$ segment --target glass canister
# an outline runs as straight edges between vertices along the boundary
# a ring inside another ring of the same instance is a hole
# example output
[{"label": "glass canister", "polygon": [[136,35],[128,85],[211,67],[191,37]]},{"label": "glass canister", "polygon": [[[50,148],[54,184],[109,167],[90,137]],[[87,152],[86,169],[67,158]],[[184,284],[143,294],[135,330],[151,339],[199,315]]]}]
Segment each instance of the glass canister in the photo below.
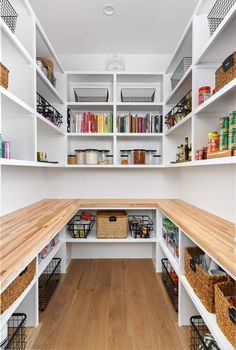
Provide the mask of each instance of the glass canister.
[{"label": "glass canister", "polygon": [[121,154],[120,157],[120,165],[128,165],[129,164],[128,159],[128,155],[124,154]]},{"label": "glass canister", "polygon": [[134,149],[133,152],[133,163],[136,164],[144,165],[145,163],[145,158],[146,150],[144,149]]},{"label": "glass canister", "polygon": [[77,149],[75,150],[76,154],[77,164],[83,165],[85,162],[85,150],[81,149]]},{"label": "glass canister", "polygon": [[72,165],[76,164],[76,155],[68,155],[68,164]]},{"label": "glass canister", "polygon": [[157,151],[155,150],[146,150],[145,163],[147,165],[151,165],[155,162],[154,161],[153,157]]},{"label": "glass canister", "polygon": [[126,149],[128,150],[120,150],[120,157],[123,155],[127,155],[128,157],[127,156],[128,162],[128,164],[131,164],[132,162],[132,150]]},{"label": "glass canister", "polygon": [[105,149],[103,150],[99,150],[98,153],[98,164],[100,165],[104,165],[108,164],[108,158],[106,156],[108,155],[109,151],[110,150],[105,150]]},{"label": "glass canister", "polygon": [[161,163],[161,155],[157,154],[154,154],[153,157],[153,164],[156,165],[160,165]]},{"label": "glass canister", "polygon": [[85,149],[85,164],[91,165],[95,165],[98,164],[98,150],[96,149]]},{"label": "glass canister", "polygon": [[112,154],[108,154],[107,156],[106,154],[107,163],[108,165],[112,165],[113,163],[113,155]]}]

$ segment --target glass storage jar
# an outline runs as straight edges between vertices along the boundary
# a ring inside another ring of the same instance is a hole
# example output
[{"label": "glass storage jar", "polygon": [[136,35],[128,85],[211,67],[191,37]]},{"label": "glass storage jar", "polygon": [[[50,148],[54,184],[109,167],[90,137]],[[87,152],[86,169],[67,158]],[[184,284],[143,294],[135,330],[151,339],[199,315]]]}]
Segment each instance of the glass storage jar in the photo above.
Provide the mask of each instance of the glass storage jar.
[{"label": "glass storage jar", "polygon": [[155,150],[146,150],[145,164],[148,165],[153,165],[154,163],[154,161],[153,157],[157,151]]},{"label": "glass storage jar", "polygon": [[120,165],[128,165],[129,164],[128,159],[128,155],[124,154],[121,154],[120,157]]},{"label": "glass storage jar", "polygon": [[120,157],[123,155],[129,156],[127,157],[128,161],[128,164],[132,164],[132,150],[126,149],[128,150],[120,150]]},{"label": "glass storage jar", "polygon": [[72,165],[76,164],[76,155],[68,155],[68,164]]},{"label": "glass storage jar", "polygon": [[113,163],[113,155],[111,154],[107,154],[109,155],[106,155],[107,160],[107,164],[112,165]]},{"label": "glass storage jar", "polygon": [[106,156],[108,155],[109,151],[110,150],[99,150],[98,153],[98,164],[100,165],[104,165],[108,164],[108,160]]},{"label": "glass storage jar", "polygon": [[85,150],[76,149],[75,152],[76,152],[77,164],[83,165],[85,162]]},{"label": "glass storage jar", "polygon": [[98,150],[96,149],[85,149],[85,164],[90,165],[94,165],[98,164]]},{"label": "glass storage jar", "polygon": [[144,165],[145,163],[145,156],[146,150],[144,149],[134,149],[133,152],[133,163],[135,164],[139,164]]},{"label": "glass storage jar", "polygon": [[160,165],[161,163],[161,155],[157,154],[154,154],[153,157],[153,164],[156,165]]}]

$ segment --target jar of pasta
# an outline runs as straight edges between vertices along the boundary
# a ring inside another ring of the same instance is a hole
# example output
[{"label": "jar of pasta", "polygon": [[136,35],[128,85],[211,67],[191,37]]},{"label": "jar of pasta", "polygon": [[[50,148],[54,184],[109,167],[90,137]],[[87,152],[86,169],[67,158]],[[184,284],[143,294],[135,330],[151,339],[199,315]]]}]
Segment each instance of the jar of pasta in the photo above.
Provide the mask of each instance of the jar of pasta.
[{"label": "jar of pasta", "polygon": [[133,152],[133,163],[136,164],[144,165],[145,163],[145,156],[146,150],[144,149],[134,149]]}]

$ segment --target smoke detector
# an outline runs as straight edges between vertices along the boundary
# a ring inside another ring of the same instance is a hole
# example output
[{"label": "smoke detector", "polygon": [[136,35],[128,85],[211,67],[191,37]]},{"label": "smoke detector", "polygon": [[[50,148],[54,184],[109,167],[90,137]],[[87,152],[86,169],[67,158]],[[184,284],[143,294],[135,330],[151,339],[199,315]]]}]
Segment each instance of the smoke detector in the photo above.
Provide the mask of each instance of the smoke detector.
[{"label": "smoke detector", "polygon": [[115,54],[110,54],[107,56],[106,65],[106,70],[109,71],[124,71],[125,69],[125,65],[124,60],[122,56],[123,55]]}]

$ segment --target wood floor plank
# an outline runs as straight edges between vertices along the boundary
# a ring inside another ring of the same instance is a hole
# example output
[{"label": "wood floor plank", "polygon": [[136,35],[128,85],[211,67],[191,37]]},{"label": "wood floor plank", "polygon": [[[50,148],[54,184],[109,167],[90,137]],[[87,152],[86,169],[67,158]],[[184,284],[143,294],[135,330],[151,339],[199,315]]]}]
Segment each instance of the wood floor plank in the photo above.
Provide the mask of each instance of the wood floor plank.
[{"label": "wood floor plank", "polygon": [[177,325],[177,316],[169,302],[164,288],[160,279],[155,272],[151,260],[108,259],[110,260],[72,260],[68,272],[62,280],[46,311],[40,314],[40,327],[30,331],[30,341],[27,345],[27,350],[188,350],[188,333]]}]

